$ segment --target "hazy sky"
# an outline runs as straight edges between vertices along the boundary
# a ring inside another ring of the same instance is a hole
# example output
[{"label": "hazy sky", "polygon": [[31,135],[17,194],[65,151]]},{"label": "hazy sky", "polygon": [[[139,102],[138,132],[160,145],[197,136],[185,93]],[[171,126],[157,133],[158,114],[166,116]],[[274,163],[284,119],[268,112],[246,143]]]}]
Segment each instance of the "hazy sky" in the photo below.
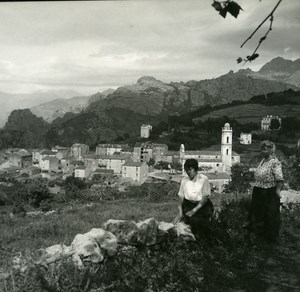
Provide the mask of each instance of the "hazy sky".
[{"label": "hazy sky", "polygon": [[300,0],[283,0],[275,14],[273,29],[259,51],[260,56],[257,61],[243,65],[235,63],[238,56],[244,57],[252,53],[257,44],[258,39],[266,32],[269,22],[262,27],[257,36],[241,49],[241,44],[274,7],[278,0],[235,0],[244,8],[237,20],[229,14],[224,20],[211,6],[213,0],[174,0],[146,1],[93,1],[43,2],[0,2],[0,91],[12,93],[27,93],[38,90],[59,89],[73,89],[85,94],[90,94],[107,89],[135,83],[139,77],[149,75],[165,82],[198,80],[215,77],[225,74],[229,71],[249,67],[256,71],[265,63],[278,56],[293,60],[300,58]]}]

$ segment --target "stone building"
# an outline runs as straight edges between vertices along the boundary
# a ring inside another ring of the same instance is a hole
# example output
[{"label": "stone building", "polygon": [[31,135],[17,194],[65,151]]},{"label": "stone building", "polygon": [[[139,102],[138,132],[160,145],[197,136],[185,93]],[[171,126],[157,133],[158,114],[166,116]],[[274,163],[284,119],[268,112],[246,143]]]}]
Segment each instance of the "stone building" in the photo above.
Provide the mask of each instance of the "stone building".
[{"label": "stone building", "polygon": [[140,134],[141,138],[147,138],[149,137],[152,130],[152,126],[148,124],[143,124],[141,125]]}]

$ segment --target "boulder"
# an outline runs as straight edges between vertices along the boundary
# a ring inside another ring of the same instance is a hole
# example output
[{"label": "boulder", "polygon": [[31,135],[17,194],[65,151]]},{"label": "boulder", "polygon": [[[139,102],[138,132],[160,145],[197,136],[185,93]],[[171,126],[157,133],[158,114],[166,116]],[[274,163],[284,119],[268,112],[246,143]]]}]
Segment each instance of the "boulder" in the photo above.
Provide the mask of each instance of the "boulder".
[{"label": "boulder", "polygon": [[37,251],[38,259],[37,263],[44,264],[50,264],[59,260],[64,257],[64,258],[67,257],[71,256],[74,254],[74,250],[69,246],[66,246],[62,244],[57,244],[52,246],[45,248],[47,249],[41,249]]},{"label": "boulder", "polygon": [[138,239],[140,244],[148,246],[154,245],[157,241],[158,229],[158,221],[154,218],[149,218],[136,224],[138,228],[139,232],[139,237]]},{"label": "boulder", "polygon": [[177,236],[177,232],[174,224],[172,223],[170,223],[162,221],[158,223],[158,240],[159,242],[170,239],[175,239]]},{"label": "boulder", "polygon": [[280,193],[281,198],[280,200],[284,206],[289,204],[290,203],[300,203],[300,191],[297,191],[289,189],[290,190],[282,190]]},{"label": "boulder", "polygon": [[85,235],[96,240],[96,241],[102,250],[106,251],[109,256],[113,256],[117,253],[118,245],[118,240],[116,236],[110,232],[106,230],[99,228],[93,228],[88,232],[83,235]]},{"label": "boulder", "polygon": [[180,222],[175,225],[175,229],[178,238],[183,240],[186,241],[196,241],[195,237],[191,230],[190,226],[182,222]]},{"label": "boulder", "polygon": [[102,262],[104,260],[104,256],[96,240],[84,234],[77,234],[71,244],[72,249],[73,249],[75,254],[84,262],[85,261],[96,263]]},{"label": "boulder", "polygon": [[140,241],[140,237],[139,230],[137,225],[134,221],[120,220],[110,219],[104,223],[103,226],[104,229],[111,232],[112,233],[117,237],[118,241],[118,243],[125,244],[134,245],[138,245]]}]

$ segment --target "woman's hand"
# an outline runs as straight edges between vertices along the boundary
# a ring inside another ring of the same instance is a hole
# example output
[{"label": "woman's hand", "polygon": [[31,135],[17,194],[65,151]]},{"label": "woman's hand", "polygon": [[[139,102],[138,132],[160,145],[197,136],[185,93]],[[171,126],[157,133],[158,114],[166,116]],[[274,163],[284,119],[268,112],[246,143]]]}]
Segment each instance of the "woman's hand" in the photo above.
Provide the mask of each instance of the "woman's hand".
[{"label": "woman's hand", "polygon": [[276,194],[279,199],[281,198],[280,192],[282,191],[277,189],[276,190]]},{"label": "woman's hand", "polygon": [[188,211],[185,215],[189,217],[192,217],[195,213],[196,212],[193,208],[192,210]]},{"label": "woman's hand", "polygon": [[183,217],[181,214],[178,214],[172,222],[172,224],[176,225],[178,223],[181,221],[182,221]]}]

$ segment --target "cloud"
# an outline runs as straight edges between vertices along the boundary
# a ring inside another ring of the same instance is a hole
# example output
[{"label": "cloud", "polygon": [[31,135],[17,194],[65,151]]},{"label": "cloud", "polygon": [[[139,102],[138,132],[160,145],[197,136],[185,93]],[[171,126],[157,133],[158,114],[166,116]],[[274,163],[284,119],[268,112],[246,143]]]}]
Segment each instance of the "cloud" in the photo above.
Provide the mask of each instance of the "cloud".
[{"label": "cloud", "polygon": [[[215,77],[227,73],[230,69],[237,70],[242,67],[236,64],[236,58],[240,56],[245,57],[253,51],[259,39],[266,29],[268,24],[261,29],[258,34],[241,49],[240,45],[273,8],[277,1],[260,1],[238,0],[243,9],[237,19],[228,15],[224,20],[211,6],[208,0],[192,0],[180,1],[166,0],[164,1],[57,1],[0,3],[0,33],[1,49],[0,72],[0,90],[14,91],[49,88],[64,87],[90,93],[98,87],[113,87],[135,83],[138,78],[144,75],[151,75],[165,82],[195,80]],[[283,1],[275,14],[274,28],[259,50],[260,57],[255,63],[247,64],[253,68],[257,68],[274,57],[299,58],[299,19],[300,1]]]}]

